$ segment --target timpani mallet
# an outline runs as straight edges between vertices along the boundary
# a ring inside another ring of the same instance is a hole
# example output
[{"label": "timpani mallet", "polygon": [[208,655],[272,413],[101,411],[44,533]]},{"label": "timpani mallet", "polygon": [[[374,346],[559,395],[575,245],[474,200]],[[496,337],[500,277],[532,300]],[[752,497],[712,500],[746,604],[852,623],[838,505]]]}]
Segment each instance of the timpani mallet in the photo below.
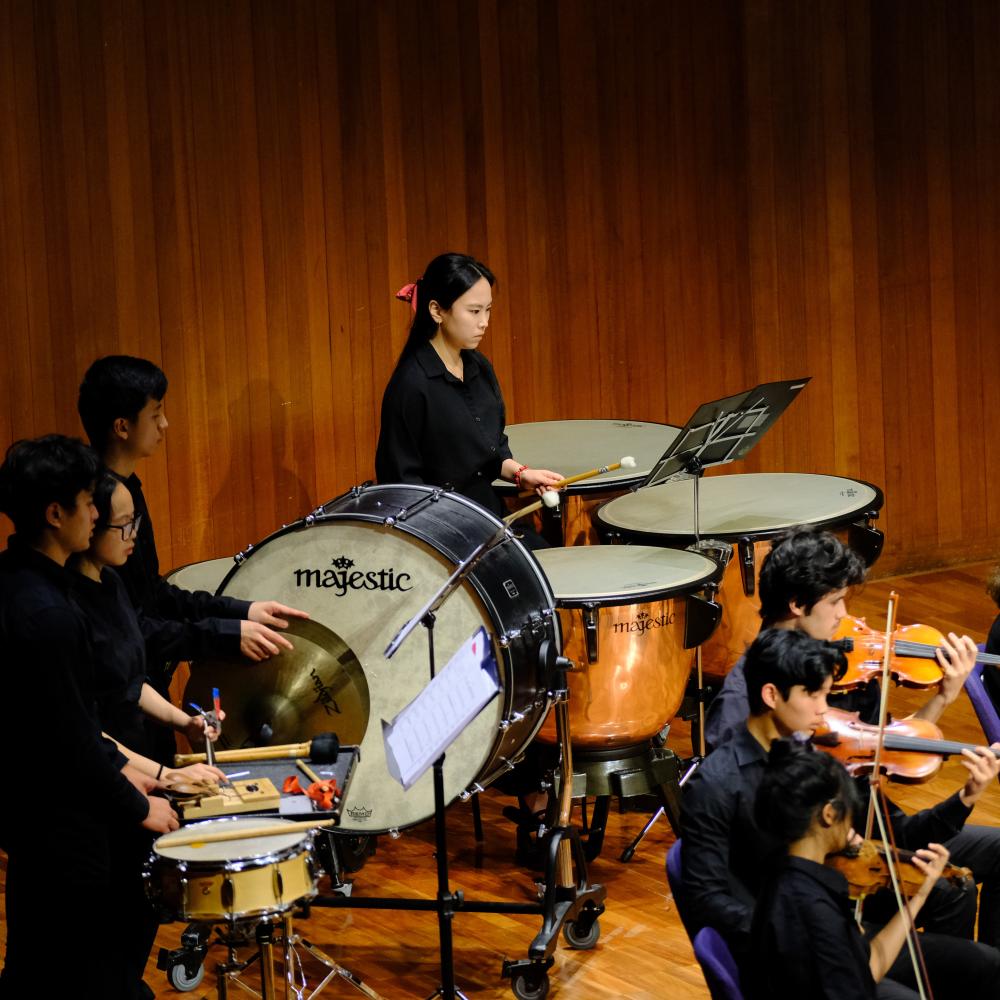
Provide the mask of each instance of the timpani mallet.
[{"label": "timpani mallet", "polygon": [[[622,468],[633,468],[637,465],[633,456],[623,456],[620,461],[563,479],[554,484],[543,493],[540,499],[513,513],[503,519],[507,525],[539,509],[543,506],[553,508],[559,506],[559,495],[557,491],[571,484]],[[533,495],[533,491],[522,491],[516,496],[525,497]]]}]

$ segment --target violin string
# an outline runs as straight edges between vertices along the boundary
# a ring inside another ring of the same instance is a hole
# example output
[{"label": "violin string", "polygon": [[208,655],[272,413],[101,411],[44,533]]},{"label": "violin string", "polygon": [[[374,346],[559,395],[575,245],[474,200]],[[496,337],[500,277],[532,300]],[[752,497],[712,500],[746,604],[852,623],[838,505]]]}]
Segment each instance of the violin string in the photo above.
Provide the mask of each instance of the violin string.
[{"label": "violin string", "polygon": [[885,816],[888,810],[884,787],[880,784],[871,786],[871,806],[875,814],[883,844],[889,845],[885,858],[898,908],[905,924],[905,936],[920,997],[924,1000],[934,1000],[923,952],[913,917],[903,898],[896,863],[896,854],[897,850],[892,825],[885,822]]}]

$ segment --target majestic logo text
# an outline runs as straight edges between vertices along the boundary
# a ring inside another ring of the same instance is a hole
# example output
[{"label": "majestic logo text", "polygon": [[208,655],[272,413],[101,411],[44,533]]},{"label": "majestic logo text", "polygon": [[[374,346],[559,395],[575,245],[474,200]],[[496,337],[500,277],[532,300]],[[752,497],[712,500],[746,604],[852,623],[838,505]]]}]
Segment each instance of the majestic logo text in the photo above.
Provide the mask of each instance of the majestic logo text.
[{"label": "majestic logo text", "polygon": [[342,556],[331,560],[331,568],[323,569],[294,569],[295,587],[313,587],[333,590],[336,597],[344,596],[348,591],[392,591],[405,592],[412,589],[411,575],[391,568],[382,568],[368,571],[354,569],[354,561]]},{"label": "majestic logo text", "polygon": [[613,630],[616,634],[633,633],[643,634],[652,629],[674,625],[676,620],[676,611],[664,613],[654,617],[647,612],[641,610],[633,621],[617,622],[613,624]]}]

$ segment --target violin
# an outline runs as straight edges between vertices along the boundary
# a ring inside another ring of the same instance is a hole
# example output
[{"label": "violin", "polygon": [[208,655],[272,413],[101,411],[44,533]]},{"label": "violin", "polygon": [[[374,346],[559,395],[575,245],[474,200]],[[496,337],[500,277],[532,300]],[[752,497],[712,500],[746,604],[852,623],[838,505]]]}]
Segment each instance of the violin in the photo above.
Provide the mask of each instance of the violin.
[{"label": "violin", "polygon": [[[934,686],[942,681],[942,672],[936,658],[936,652],[944,640],[943,634],[932,626],[920,624],[896,627],[891,636],[889,669],[894,679],[903,686],[922,688]],[[834,638],[852,640],[854,649],[847,653],[848,667],[845,675],[834,683],[834,688],[844,690],[860,687],[882,674],[886,640],[885,633],[873,629],[862,619],[847,616],[842,620]],[[1000,655],[978,652],[976,663],[1000,665]]]},{"label": "violin", "polygon": [[[890,851],[882,842],[866,840],[857,845],[826,858],[825,865],[844,875],[848,883],[850,899],[861,899],[881,889],[892,886],[888,858]],[[902,894],[907,897],[915,895],[927,877],[913,862],[914,852],[896,849],[892,853]],[[970,869],[947,864],[941,877],[963,890],[972,889],[975,883]]]},{"label": "violin", "polygon": [[[975,750],[975,745],[945,740],[941,731],[935,724],[923,719],[909,718],[885,725],[881,766],[882,772],[902,782],[918,783],[927,781],[937,773],[946,757],[960,754],[964,749]],[[859,713],[828,708],[824,716],[824,723],[812,736],[813,745],[837,758],[853,776],[872,773],[879,734],[879,727],[860,722]],[[1000,750],[993,750],[994,755],[1000,757]]]}]

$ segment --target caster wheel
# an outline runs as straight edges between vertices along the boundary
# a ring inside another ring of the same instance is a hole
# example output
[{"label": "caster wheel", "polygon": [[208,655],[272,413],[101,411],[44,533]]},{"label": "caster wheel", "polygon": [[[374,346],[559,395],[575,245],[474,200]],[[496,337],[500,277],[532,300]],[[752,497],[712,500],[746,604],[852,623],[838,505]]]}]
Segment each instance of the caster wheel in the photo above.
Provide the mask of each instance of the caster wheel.
[{"label": "caster wheel", "polygon": [[589,950],[595,946],[600,936],[600,926],[599,921],[595,919],[589,926],[585,933],[579,931],[577,923],[573,921],[567,921],[563,926],[563,935],[566,942],[569,947],[576,950]]},{"label": "caster wheel", "polygon": [[194,976],[189,976],[183,962],[171,966],[168,971],[167,976],[169,982],[174,989],[182,992],[193,991],[198,987],[204,978],[205,970],[204,964],[199,965]]},{"label": "caster wheel", "polygon": [[514,996],[521,1000],[542,1000],[547,996],[549,989],[549,979],[546,971],[533,972],[521,971],[514,975],[511,986]]}]

